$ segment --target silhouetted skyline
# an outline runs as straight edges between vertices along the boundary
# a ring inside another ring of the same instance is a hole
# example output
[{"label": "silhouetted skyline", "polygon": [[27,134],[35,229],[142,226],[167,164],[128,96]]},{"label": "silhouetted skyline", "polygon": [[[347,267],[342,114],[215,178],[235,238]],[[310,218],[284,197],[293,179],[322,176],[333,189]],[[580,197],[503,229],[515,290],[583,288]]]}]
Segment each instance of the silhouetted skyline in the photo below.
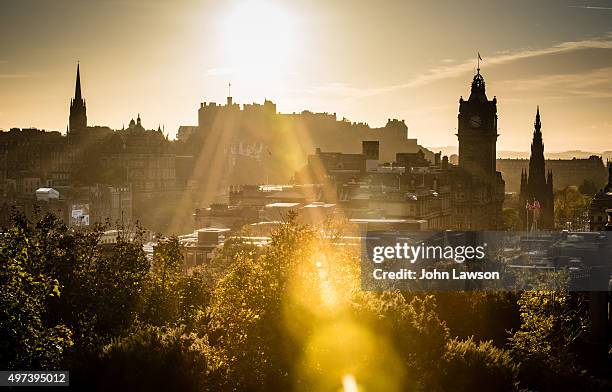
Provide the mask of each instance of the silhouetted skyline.
[{"label": "silhouetted skyline", "polygon": [[224,101],[230,81],[235,102],[246,103],[272,98],[282,113],[307,110],[334,112],[351,120],[381,127],[388,118],[404,118],[412,136],[427,146],[455,145],[457,102],[474,70],[478,50],[483,55],[482,69],[489,93],[499,98],[499,150],[525,150],[532,131],[533,108],[539,103],[547,124],[547,152],[572,149],[601,151],[612,148],[607,139],[612,126],[612,84],[612,40],[609,9],[584,7],[574,2],[429,2],[425,3],[389,2],[383,7],[366,2],[313,2],[295,4],[279,1],[222,3],[207,1],[164,2],[160,1],[93,1],[85,3],[72,0],[45,2],[26,0],[5,5],[0,20],[0,34],[15,38],[6,41],[0,59],[0,77],[3,87],[0,97],[0,128],[31,127],[65,131],[67,119],[66,106],[73,94],[76,60],[81,60],[83,95],[87,98],[89,123],[120,128],[134,113],[141,112],[155,128],[160,123],[173,135],[180,125],[196,124],[195,112],[200,101]]}]

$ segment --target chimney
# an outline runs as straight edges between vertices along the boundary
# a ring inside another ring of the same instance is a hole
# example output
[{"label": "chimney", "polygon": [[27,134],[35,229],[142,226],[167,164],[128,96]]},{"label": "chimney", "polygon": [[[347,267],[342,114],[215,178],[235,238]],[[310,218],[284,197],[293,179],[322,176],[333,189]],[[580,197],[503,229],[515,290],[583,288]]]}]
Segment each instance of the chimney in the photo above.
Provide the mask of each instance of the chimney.
[{"label": "chimney", "polygon": [[448,156],[444,155],[442,159],[442,169],[447,170],[449,165],[449,161]]},{"label": "chimney", "polygon": [[198,235],[198,243],[201,244],[211,244],[209,245],[217,244],[219,241],[219,236],[220,232],[219,230],[209,229],[201,229],[197,231]]},{"label": "chimney", "polygon": [[362,153],[365,159],[366,171],[369,172],[373,172],[377,171],[378,167],[379,153],[379,141],[362,141]]}]

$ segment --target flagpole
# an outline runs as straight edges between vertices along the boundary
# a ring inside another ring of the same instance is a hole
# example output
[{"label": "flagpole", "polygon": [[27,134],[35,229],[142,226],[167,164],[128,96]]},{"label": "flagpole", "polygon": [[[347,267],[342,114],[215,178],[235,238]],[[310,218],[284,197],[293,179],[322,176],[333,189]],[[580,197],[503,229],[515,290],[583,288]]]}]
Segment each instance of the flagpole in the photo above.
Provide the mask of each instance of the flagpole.
[{"label": "flagpole", "polygon": [[525,210],[525,214],[526,218],[525,219],[526,227],[526,231],[529,232],[530,230],[530,221],[529,217],[530,217],[529,213],[531,210],[531,206],[529,202],[529,200],[526,201]]}]

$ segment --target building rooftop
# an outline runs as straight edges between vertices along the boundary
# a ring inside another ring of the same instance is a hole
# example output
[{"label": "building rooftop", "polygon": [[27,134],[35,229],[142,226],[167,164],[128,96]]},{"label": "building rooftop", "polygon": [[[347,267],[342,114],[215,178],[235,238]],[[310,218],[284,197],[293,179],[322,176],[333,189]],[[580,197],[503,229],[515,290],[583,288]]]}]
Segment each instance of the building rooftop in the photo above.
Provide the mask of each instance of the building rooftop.
[{"label": "building rooftop", "polygon": [[330,208],[336,206],[336,204],[330,203],[316,202],[314,202],[304,206],[304,208]]},{"label": "building rooftop", "polygon": [[426,223],[426,221],[424,220],[408,219],[397,219],[375,218],[358,218],[356,219],[350,219],[351,224],[352,223]]},{"label": "building rooftop", "polygon": [[296,207],[300,205],[300,203],[293,203],[281,202],[277,202],[275,203],[271,203],[266,205],[265,207],[268,208],[291,208]]},{"label": "building rooftop", "polygon": [[221,233],[226,232],[231,230],[228,228],[222,228],[210,227],[206,227],[208,228],[197,229],[196,232],[213,233]]}]

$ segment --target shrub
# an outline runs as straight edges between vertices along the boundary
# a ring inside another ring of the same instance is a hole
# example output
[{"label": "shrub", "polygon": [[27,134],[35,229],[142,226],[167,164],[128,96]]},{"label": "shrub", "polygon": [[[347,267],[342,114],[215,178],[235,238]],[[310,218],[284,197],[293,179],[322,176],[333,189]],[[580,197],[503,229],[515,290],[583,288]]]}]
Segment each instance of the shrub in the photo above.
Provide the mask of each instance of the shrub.
[{"label": "shrub", "polygon": [[80,374],[93,374],[97,379],[93,383],[91,379],[86,380],[87,386],[96,385],[98,390],[129,391],[152,391],[156,390],[197,391],[209,390],[210,378],[218,368],[213,366],[214,356],[206,338],[201,338],[192,333],[188,334],[181,328],[167,328],[144,325],[133,330],[128,336],[116,339],[105,347],[96,362],[90,364],[92,369],[86,369]]},{"label": "shrub", "polygon": [[518,367],[514,362],[509,352],[494,346],[491,341],[475,342],[471,337],[466,340],[453,339],[446,344],[446,351],[443,357],[442,389],[446,391],[472,391],[479,390],[512,391],[516,389]]}]

